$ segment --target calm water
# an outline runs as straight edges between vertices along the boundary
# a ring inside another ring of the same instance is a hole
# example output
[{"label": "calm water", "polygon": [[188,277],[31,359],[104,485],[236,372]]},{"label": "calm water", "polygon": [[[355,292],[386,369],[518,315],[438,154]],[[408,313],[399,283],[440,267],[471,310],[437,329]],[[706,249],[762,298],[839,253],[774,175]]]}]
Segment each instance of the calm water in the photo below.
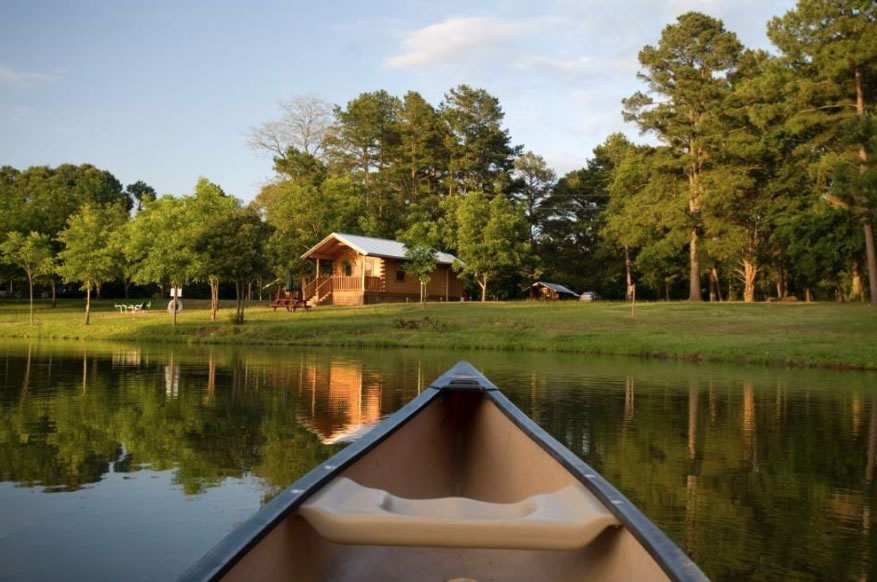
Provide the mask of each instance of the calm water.
[{"label": "calm water", "polygon": [[564,356],[445,352],[244,350],[143,347],[82,348],[42,346],[0,346],[0,580],[140,580],[173,578],[280,490],[407,401],[455,361],[468,358],[500,385],[518,406],[617,485],[716,580],[875,580],[874,478],[877,449],[877,385],[875,375],[697,365]]}]

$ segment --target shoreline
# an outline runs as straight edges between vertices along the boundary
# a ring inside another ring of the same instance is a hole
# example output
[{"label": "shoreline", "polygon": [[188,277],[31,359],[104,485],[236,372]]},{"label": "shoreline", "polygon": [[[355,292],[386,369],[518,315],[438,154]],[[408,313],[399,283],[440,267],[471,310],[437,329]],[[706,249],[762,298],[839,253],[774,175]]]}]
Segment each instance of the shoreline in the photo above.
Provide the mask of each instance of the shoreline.
[{"label": "shoreline", "polygon": [[432,349],[554,353],[566,355],[622,356],[649,359],[793,368],[818,368],[842,371],[877,371],[877,311],[862,305],[813,304],[729,304],[646,303],[638,305],[636,316],[631,318],[629,304],[607,302],[587,304],[526,302],[445,304],[392,304],[358,307],[319,307],[307,313],[273,312],[265,306],[251,306],[247,311],[248,322],[240,326],[227,322],[231,309],[220,310],[216,321],[209,321],[209,312],[193,301],[175,329],[164,312],[154,311],[136,315],[120,314],[112,310],[111,300],[98,306],[90,326],[81,325],[80,302],[66,302],[55,310],[42,304],[36,313],[37,323],[33,328],[26,323],[26,304],[0,305],[0,340],[28,341],[114,342],[167,344],[342,348],[347,349]]}]

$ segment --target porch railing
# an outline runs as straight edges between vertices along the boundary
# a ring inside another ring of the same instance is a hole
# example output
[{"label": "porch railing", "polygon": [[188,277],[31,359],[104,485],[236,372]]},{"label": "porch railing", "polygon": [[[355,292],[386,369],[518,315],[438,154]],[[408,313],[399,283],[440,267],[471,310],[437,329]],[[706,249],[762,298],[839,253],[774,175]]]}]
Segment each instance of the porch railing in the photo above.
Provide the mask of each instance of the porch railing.
[{"label": "porch railing", "polygon": [[[323,295],[329,290],[342,292],[347,291],[361,291],[363,288],[363,278],[360,276],[333,276],[329,277],[323,277],[306,281],[303,286],[303,297],[310,298],[317,294]],[[379,277],[366,276],[365,279],[365,290],[371,292],[381,292],[385,291],[383,279]]]},{"label": "porch railing", "polygon": [[335,290],[342,291],[361,290],[361,277],[355,276],[337,276],[333,278],[333,286]]}]

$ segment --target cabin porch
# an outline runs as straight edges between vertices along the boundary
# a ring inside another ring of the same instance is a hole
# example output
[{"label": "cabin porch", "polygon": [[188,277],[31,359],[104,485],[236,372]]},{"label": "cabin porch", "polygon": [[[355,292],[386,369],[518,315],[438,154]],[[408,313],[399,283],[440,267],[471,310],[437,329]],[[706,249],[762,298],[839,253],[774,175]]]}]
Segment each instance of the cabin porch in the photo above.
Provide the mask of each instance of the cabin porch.
[{"label": "cabin porch", "polygon": [[357,305],[380,302],[378,297],[386,293],[383,278],[374,276],[364,276],[323,275],[304,280],[302,284],[303,295],[307,300],[316,305],[324,304],[343,305]]}]

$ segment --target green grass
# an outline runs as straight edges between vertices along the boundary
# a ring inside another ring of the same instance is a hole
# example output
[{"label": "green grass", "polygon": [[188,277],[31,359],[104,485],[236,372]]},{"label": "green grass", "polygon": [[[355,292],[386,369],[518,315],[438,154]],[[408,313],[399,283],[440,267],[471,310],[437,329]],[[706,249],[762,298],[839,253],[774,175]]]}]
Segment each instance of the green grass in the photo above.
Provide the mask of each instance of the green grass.
[{"label": "green grass", "polygon": [[97,302],[90,326],[83,326],[83,302],[77,301],[62,302],[55,310],[45,303],[38,304],[34,327],[27,324],[27,304],[5,301],[0,302],[0,338],[50,339],[358,347],[516,350],[619,355],[780,365],[862,369],[877,369],[877,310],[860,304],[725,304],[640,303],[633,318],[629,306],[621,303],[457,303],[420,305],[402,304],[361,307],[319,307],[308,313],[273,312],[265,306],[251,306],[247,311],[248,322],[243,327],[230,324],[231,308],[220,310],[217,322],[210,322],[206,302],[186,300],[176,328],[172,327],[169,314],[159,310],[136,315],[117,313],[111,301]]}]

